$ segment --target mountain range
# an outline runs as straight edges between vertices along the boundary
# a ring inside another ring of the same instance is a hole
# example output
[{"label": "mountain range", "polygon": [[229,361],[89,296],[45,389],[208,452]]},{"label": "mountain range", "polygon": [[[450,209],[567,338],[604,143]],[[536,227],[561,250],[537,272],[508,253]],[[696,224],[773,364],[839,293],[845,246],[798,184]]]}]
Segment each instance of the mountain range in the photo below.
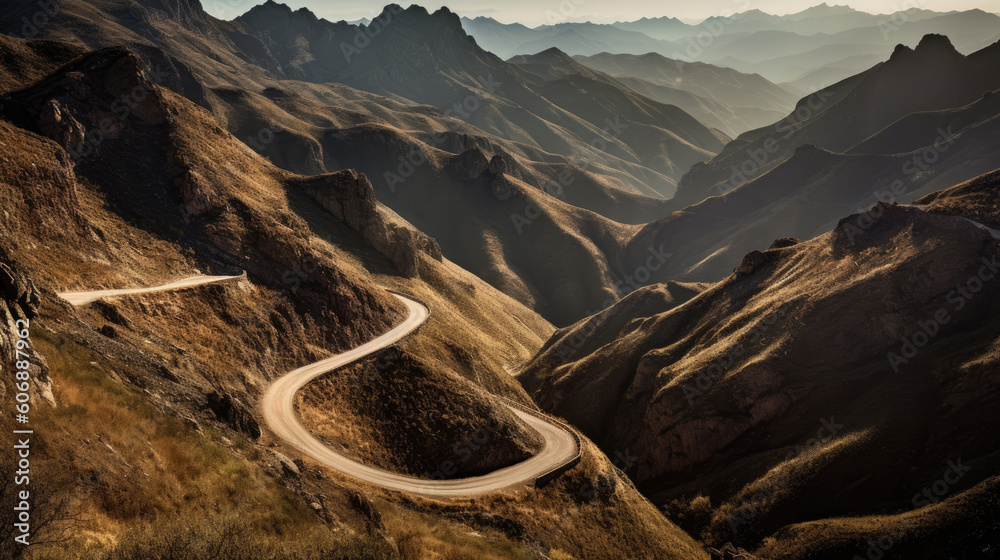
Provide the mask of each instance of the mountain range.
[{"label": "mountain range", "polygon": [[[15,0],[0,10],[0,259],[0,352],[26,354],[29,388],[0,379],[0,395],[30,394],[39,490],[32,510],[42,547],[17,548],[11,522],[0,531],[0,556],[13,558],[476,559],[738,558],[745,559],[995,557],[1000,445],[994,429],[1000,365],[997,284],[1000,268],[1000,49],[992,13],[913,10],[880,16],[826,4],[781,17],[753,10],[692,25],[670,18],[528,27],[391,4],[370,20],[333,22],[270,0],[227,22],[207,14],[198,0],[104,0],[62,4],[41,23],[35,0]],[[268,389],[287,376],[344,355],[352,359],[289,395],[289,423],[313,434],[320,448],[377,474],[363,480],[324,462],[269,424]],[[462,494],[463,483],[544,459],[551,436],[540,425],[564,435],[567,458],[547,473]],[[459,489],[449,497],[410,491],[431,479]],[[682,50],[704,29],[719,30],[695,57]],[[410,478],[412,488],[380,485],[379,473]],[[10,512],[18,502],[13,485],[1,483],[0,498]],[[69,296],[99,290],[87,303]]]},{"label": "mountain range", "polygon": [[602,24],[566,22],[532,29],[519,24],[503,24],[487,17],[463,20],[463,26],[484,47],[505,57],[521,54],[532,54],[554,46],[571,55],[591,56],[602,53],[643,55],[653,53],[682,62],[703,62],[761,76],[796,93],[808,93],[865,70],[890,55],[896,43],[913,44],[930,32],[954,37],[956,48],[966,53],[981,49],[997,40],[1000,16],[980,10],[937,12],[912,6],[889,14],[870,14],[845,6],[831,6],[824,3],[795,13],[777,16],[755,9],[708,18],[697,24],[688,24],[670,16]]}]

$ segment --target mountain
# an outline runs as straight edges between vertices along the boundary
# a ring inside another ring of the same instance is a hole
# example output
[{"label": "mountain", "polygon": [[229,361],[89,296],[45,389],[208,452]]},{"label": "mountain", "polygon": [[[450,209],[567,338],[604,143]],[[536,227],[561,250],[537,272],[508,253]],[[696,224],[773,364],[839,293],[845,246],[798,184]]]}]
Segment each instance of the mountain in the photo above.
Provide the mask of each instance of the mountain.
[{"label": "mountain", "polygon": [[[871,57],[883,58],[890,55],[892,46],[898,43],[913,44],[926,34],[939,34],[953,37],[956,48],[965,54],[984,48],[996,41],[1000,17],[978,10],[942,14],[915,13],[912,18],[907,11],[887,16],[873,16],[861,14],[868,21],[839,30],[817,32],[806,25],[809,20],[791,21],[785,26],[742,33],[735,27],[725,27],[706,48],[693,49],[695,59],[705,62],[730,67],[746,73],[758,73],[776,83],[795,80],[798,74],[855,56],[861,57],[851,65],[851,74],[869,69]],[[690,46],[690,39],[672,41],[674,52],[686,53]],[[817,18],[819,29],[828,22],[828,18]],[[813,85],[820,87],[828,84],[818,83]]]},{"label": "mountain", "polygon": [[636,53],[658,51],[664,47],[662,43],[640,32],[623,29],[614,25],[605,24],[566,22],[532,28],[528,28],[520,24],[504,24],[488,17],[461,18],[463,29],[483,48],[505,59],[516,55],[537,53],[553,47],[572,55],[591,55],[606,51]]},{"label": "mountain", "polygon": [[[846,216],[835,230],[808,241],[778,239],[766,250],[749,252],[732,275],[709,287],[690,289],[674,283],[640,289],[606,310],[555,333],[519,377],[542,407],[565,417],[606,450],[627,449],[639,459],[635,482],[675,519],[714,547],[730,542],[767,558],[830,558],[864,554],[889,533],[892,549],[913,558],[934,558],[943,553],[973,557],[990,548],[998,520],[982,513],[996,507],[1000,442],[987,419],[1000,396],[996,378],[1000,329],[996,321],[1000,248],[997,212],[1000,170],[921,199],[913,206],[879,203],[865,214]],[[856,232],[846,227],[866,218],[867,227]]]},{"label": "mountain", "polygon": [[592,119],[594,125],[619,119],[629,124],[619,137],[635,151],[644,165],[669,177],[678,177],[693,164],[709,159],[715,154],[699,147],[708,146],[721,150],[723,143],[720,139],[729,140],[724,134],[708,129],[700,122],[676,106],[652,102],[634,92],[613,78],[589,69],[557,49],[550,49],[536,55],[514,57],[509,62],[542,80],[533,89],[564,110]]},{"label": "mountain", "polygon": [[[480,129],[510,141],[521,143],[552,153],[566,155],[583,152],[605,166],[620,159],[625,166],[643,166],[674,180],[693,162],[690,157],[673,163],[670,148],[651,154],[639,154],[651,142],[658,144],[680,141],[699,151],[701,158],[719,151],[728,137],[718,135],[678,111],[664,107],[654,107],[644,99],[617,85],[600,92],[590,92],[595,101],[583,104],[573,90],[560,89],[556,83],[536,80],[478,47],[466,35],[457,16],[446,9],[430,14],[419,6],[404,10],[390,6],[375,20],[387,22],[364,48],[346,58],[326,52],[344,31],[330,26],[326,43],[309,39],[309,21],[284,22],[269,13],[286,9],[268,3],[251,10],[236,20],[247,28],[289,45],[300,45],[290,37],[304,37],[309,45],[320,44],[311,55],[318,60],[335,60],[340,66],[327,72],[306,77],[311,81],[335,81],[383,95],[400,97],[448,111]],[[300,54],[277,56],[283,66],[307,57]],[[656,190],[669,198],[673,191],[669,182]],[[609,124],[618,119],[628,129],[623,134]],[[436,37],[432,43],[423,42],[422,37]],[[607,145],[598,151],[590,144]],[[635,120],[641,113],[649,122]]]},{"label": "mountain", "polygon": [[[991,92],[999,83],[982,69],[992,66],[997,52],[995,46],[965,58],[953,50],[943,37],[928,36],[914,51],[901,46],[897,55],[879,67],[801,100],[796,113],[774,126],[744,134],[712,161],[696,165],[684,178],[675,200],[676,212],[645,225],[628,240],[621,254],[621,270],[641,270],[650,246],[672,255],[668,262],[647,274],[651,281],[715,281],[728,275],[748,252],[765,248],[776,238],[811,239],[836,227],[841,216],[869,207],[877,201],[906,202],[989,171],[1000,165],[995,101]],[[947,80],[947,85],[929,77],[928,69]]]},{"label": "mountain", "polygon": [[[479,110],[464,114],[359,90],[346,85],[283,78],[301,72],[341,72],[367,84],[367,79],[343,58],[309,62],[288,45],[302,39],[316,54],[340,48],[339,39],[323,44],[324,33],[349,24],[328,22],[272,3],[260,6],[243,20],[222,23],[205,14],[181,10],[198,25],[178,25],[165,10],[149,6],[119,13],[116,2],[102,1],[88,6],[67,6],[42,35],[94,49],[124,43],[141,55],[161,83],[210,111],[220,125],[280,167],[295,173],[313,174],[352,168],[369,176],[377,198],[418,229],[438,241],[444,256],[558,323],[567,324],[623,294],[609,263],[637,224],[662,216],[665,202],[656,189],[672,194],[674,180],[641,162],[679,177],[683,170],[667,154],[680,149],[685,162],[708,157],[722,147],[724,137],[673,108],[647,100],[622,87],[606,87],[608,106],[579,105],[570,113],[531,88],[537,87],[556,99],[567,93],[566,104],[589,101],[469,45],[469,40],[449,13],[428,14],[420,8],[385,15],[394,25],[352,60],[376,68],[391,68],[394,49],[404,44],[409,56],[421,52],[412,38],[414,33],[439,33],[441,56],[457,66],[440,65],[441,91],[467,92],[454,99],[476,104]],[[476,79],[480,70],[507,85],[516,99],[485,91]],[[414,93],[434,80],[415,69],[398,86]],[[477,118],[489,126],[522,136],[531,143],[503,139],[465,121]],[[3,25],[14,30],[31,4],[4,14]],[[572,267],[526,248],[543,246],[566,256]],[[247,27],[257,19],[286,27],[265,32]],[[658,114],[657,121],[636,123],[626,117]]]},{"label": "mountain", "polygon": [[965,53],[981,49],[997,40],[997,26],[1000,16],[979,10],[940,12],[913,7],[886,14],[870,14],[845,6],[828,5],[824,3],[792,14],[777,16],[755,9],[710,17],[697,24],[687,24],[671,17],[648,18],[609,25],[567,22],[555,25],[529,28],[519,24],[503,24],[490,18],[462,19],[463,27],[485,48],[505,58],[520,54],[531,54],[555,47],[570,55],[593,56],[602,53],[641,55],[651,53],[686,62],[701,62],[733,69],[746,74],[759,74],[773,83],[797,82],[806,74],[828,65],[844,69],[839,73],[816,74],[809,80],[794,87],[816,89],[863,71],[890,54],[895,43],[916,43],[924,35],[934,33],[954,37],[956,48]]},{"label": "mountain", "polygon": [[685,175],[679,186],[676,202],[697,202],[709,195],[727,191],[751,178],[759,176],[784,160],[802,144],[812,144],[836,152],[845,151],[900,118],[914,112],[960,107],[999,87],[1000,83],[986,69],[992,67],[1000,50],[996,44],[965,57],[959,53],[945,36],[928,35],[913,49],[899,44],[887,62],[800,100],[794,113],[774,125],[744,134],[728,145],[722,153],[711,161],[694,167]]},{"label": "mountain", "polygon": [[676,18],[664,16],[662,17],[644,17],[638,20],[628,22],[620,21],[613,24],[614,26],[624,30],[642,33],[655,39],[672,40],[691,35],[695,26],[687,24]]},{"label": "mountain", "polygon": [[576,60],[585,66],[604,72],[623,81],[641,93],[666,101],[677,96],[673,91],[686,92],[697,97],[697,103],[707,105],[720,103],[723,107],[714,112],[717,118],[727,114],[734,115],[722,121],[731,128],[744,131],[774,122],[794,106],[795,95],[757,75],[748,75],[729,69],[702,63],[673,60],[654,53],[639,55],[602,53],[591,57],[576,56]]}]

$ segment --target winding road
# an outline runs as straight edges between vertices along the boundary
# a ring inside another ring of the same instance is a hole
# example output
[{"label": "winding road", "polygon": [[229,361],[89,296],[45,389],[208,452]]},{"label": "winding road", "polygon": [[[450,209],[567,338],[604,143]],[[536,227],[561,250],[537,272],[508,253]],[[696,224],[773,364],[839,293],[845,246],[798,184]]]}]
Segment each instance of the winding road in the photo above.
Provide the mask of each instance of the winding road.
[{"label": "winding road", "polygon": [[150,288],[107,290],[80,292],[66,292],[57,294],[63,299],[75,306],[81,306],[98,300],[107,297],[177,290],[188,288],[210,283],[216,283],[243,278],[243,275],[233,276],[213,276],[197,275],[159,286]]},{"label": "winding road", "polygon": [[[480,476],[442,480],[430,480],[397,474],[360,463],[328,447],[305,428],[295,412],[294,402],[297,391],[316,378],[335,369],[354,362],[395,343],[414,331],[428,319],[430,311],[422,304],[400,295],[394,294],[408,308],[407,318],[388,332],[360,346],[287,373],[272,383],[261,400],[261,409],[266,423],[273,433],[290,446],[320,463],[357,479],[389,489],[442,498],[471,496],[533,483],[539,478],[572,463],[579,457],[580,445],[574,433],[568,428],[512,406],[510,411],[543,437],[543,448],[527,460]],[[173,290],[242,278],[244,276],[195,276],[153,288],[62,293],[58,295],[75,306],[84,305],[105,297]]]}]

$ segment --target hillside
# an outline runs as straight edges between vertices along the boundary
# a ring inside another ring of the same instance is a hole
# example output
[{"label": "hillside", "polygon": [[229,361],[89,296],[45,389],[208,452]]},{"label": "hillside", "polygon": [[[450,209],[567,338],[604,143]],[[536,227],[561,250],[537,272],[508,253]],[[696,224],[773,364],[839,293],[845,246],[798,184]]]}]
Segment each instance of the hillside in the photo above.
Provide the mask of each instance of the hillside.
[{"label": "hillside", "polygon": [[[1000,244],[995,233],[1000,174],[995,172],[923,199],[915,206],[879,204],[874,222],[857,236],[840,228],[809,241],[778,240],[768,250],[749,253],[734,274],[700,292],[678,299],[656,286],[639,290],[602,313],[556,333],[522,373],[520,380],[545,410],[565,416],[607,451],[626,448],[639,459],[633,481],[688,529],[716,546],[731,542],[769,558],[825,558],[864,553],[867,540],[893,529],[892,538],[914,558],[934,558],[940,552],[974,556],[987,551],[996,520],[981,513],[996,506],[998,440],[986,420],[1000,395],[996,382],[998,331],[994,271]],[[921,498],[921,490],[940,478],[947,473],[947,492],[935,490],[931,501]],[[939,507],[920,509],[940,499]]]}]

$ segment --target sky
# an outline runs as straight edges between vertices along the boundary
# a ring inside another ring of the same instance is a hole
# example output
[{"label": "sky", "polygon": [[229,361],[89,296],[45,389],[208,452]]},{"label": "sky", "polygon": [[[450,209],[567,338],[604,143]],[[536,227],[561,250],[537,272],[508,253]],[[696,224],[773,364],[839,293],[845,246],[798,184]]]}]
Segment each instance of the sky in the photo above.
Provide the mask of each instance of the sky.
[{"label": "sky", "polygon": [[[560,21],[591,21],[601,23],[636,20],[645,17],[673,16],[692,23],[711,16],[724,15],[755,9],[778,15],[797,12],[819,3],[822,0],[700,0],[696,2],[689,0],[451,0],[444,2],[437,0],[410,2],[394,0],[404,7],[416,2],[432,12],[443,5],[460,15],[469,17],[488,16],[505,23],[519,22],[531,26]],[[849,0],[829,3],[846,4],[856,9],[873,13],[890,13],[914,7],[939,11],[964,10],[976,8],[1000,14],[1000,0]],[[331,21],[346,20],[350,21],[377,16],[385,5],[393,0],[279,0],[295,9],[306,7],[318,15]],[[201,0],[206,10],[213,15],[222,19],[232,19],[265,0]]]}]

